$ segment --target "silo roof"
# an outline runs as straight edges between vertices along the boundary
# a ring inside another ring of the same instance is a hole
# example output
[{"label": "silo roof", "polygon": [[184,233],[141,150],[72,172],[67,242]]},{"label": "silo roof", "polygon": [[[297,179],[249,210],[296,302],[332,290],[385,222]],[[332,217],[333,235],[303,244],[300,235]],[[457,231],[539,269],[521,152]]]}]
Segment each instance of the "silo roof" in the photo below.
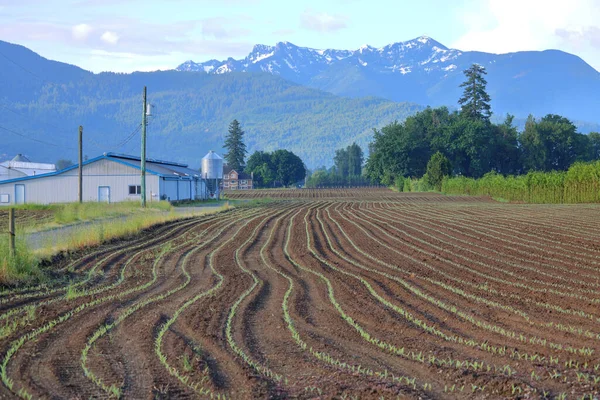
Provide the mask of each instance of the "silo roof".
[{"label": "silo roof", "polygon": [[18,154],[10,161],[17,162],[25,162],[30,163],[31,161],[26,157],[22,154]]},{"label": "silo roof", "polygon": [[205,159],[213,159],[220,160],[223,158],[213,151],[210,151],[207,155],[202,158]]}]

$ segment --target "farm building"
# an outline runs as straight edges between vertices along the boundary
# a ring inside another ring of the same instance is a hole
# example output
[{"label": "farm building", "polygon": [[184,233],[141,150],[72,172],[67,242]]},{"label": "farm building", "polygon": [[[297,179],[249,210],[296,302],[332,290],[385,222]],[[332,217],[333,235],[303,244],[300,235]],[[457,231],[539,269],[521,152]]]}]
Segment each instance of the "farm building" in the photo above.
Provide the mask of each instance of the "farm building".
[{"label": "farm building", "polygon": [[[111,153],[107,153],[82,163],[83,189],[83,200],[87,202],[97,201],[104,202],[140,201],[141,192],[140,180],[141,166],[140,157]],[[76,165],[55,172],[0,181],[0,206],[6,205],[30,203],[39,204],[78,202],[78,166]],[[172,162],[146,159],[146,188],[148,201],[168,200],[172,201],[202,199],[206,198],[206,183],[201,178],[199,171],[191,169],[186,165]]]},{"label": "farm building", "polygon": [[225,190],[248,190],[253,189],[253,174],[248,174],[243,172],[239,172],[228,166],[224,164],[223,169],[223,179],[221,184],[221,188]]},{"label": "farm building", "polygon": [[32,162],[20,153],[11,160],[0,163],[0,181],[1,181],[29,176],[44,174],[56,171],[56,167],[54,164],[40,163],[36,163]]}]

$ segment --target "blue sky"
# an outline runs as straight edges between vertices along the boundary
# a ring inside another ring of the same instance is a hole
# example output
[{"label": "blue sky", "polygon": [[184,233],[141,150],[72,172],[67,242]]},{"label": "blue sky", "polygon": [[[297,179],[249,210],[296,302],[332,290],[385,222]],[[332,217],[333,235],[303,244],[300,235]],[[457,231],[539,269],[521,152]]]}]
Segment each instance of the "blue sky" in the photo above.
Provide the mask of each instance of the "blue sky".
[{"label": "blue sky", "polygon": [[305,1],[271,0],[0,0],[0,40],[21,44],[48,58],[70,63],[95,72],[106,71],[129,72],[136,70],[170,69],[189,59],[199,62],[213,58],[222,59],[227,57],[242,58],[258,43],[272,45],[279,41],[289,41],[300,46],[319,48],[355,49],[366,43],[376,47],[427,35],[449,47],[498,53],[525,50],[561,49],[579,56],[600,71],[600,9],[596,0],[411,0],[309,0]]}]

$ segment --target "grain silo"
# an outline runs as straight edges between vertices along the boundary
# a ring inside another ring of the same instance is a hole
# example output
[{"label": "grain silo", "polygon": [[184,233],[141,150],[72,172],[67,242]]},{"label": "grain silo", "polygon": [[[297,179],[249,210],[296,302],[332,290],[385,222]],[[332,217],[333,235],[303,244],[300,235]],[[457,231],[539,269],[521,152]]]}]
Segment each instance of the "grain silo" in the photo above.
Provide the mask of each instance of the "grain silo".
[{"label": "grain silo", "polygon": [[219,180],[221,180],[223,176],[223,158],[213,151],[211,150],[207,155],[203,157],[201,164],[202,174],[202,178],[206,181],[209,194],[211,198],[219,198]]}]

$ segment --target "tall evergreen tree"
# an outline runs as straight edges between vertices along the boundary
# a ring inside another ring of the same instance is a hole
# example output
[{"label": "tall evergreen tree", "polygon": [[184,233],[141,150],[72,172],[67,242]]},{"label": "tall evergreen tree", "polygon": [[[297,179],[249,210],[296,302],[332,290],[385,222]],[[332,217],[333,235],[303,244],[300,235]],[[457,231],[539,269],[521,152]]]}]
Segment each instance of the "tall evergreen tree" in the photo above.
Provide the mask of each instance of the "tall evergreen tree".
[{"label": "tall evergreen tree", "polygon": [[244,133],[239,122],[235,118],[230,124],[227,137],[226,136],[224,147],[228,152],[223,156],[227,162],[227,165],[237,171],[241,171],[244,165],[245,157],[247,153],[246,146],[243,139]]},{"label": "tall evergreen tree", "polygon": [[362,150],[360,146],[354,142],[352,145],[348,146],[346,150],[348,155],[348,176],[360,176],[362,173],[362,167],[364,160],[364,155]]},{"label": "tall evergreen tree", "polygon": [[487,82],[484,77],[487,73],[484,67],[478,64],[474,64],[469,68],[463,72],[468,79],[459,86],[464,88],[463,96],[458,101],[461,106],[461,115],[469,119],[476,120],[482,120],[488,122],[491,116],[491,108],[490,103],[491,99],[486,90]]}]

